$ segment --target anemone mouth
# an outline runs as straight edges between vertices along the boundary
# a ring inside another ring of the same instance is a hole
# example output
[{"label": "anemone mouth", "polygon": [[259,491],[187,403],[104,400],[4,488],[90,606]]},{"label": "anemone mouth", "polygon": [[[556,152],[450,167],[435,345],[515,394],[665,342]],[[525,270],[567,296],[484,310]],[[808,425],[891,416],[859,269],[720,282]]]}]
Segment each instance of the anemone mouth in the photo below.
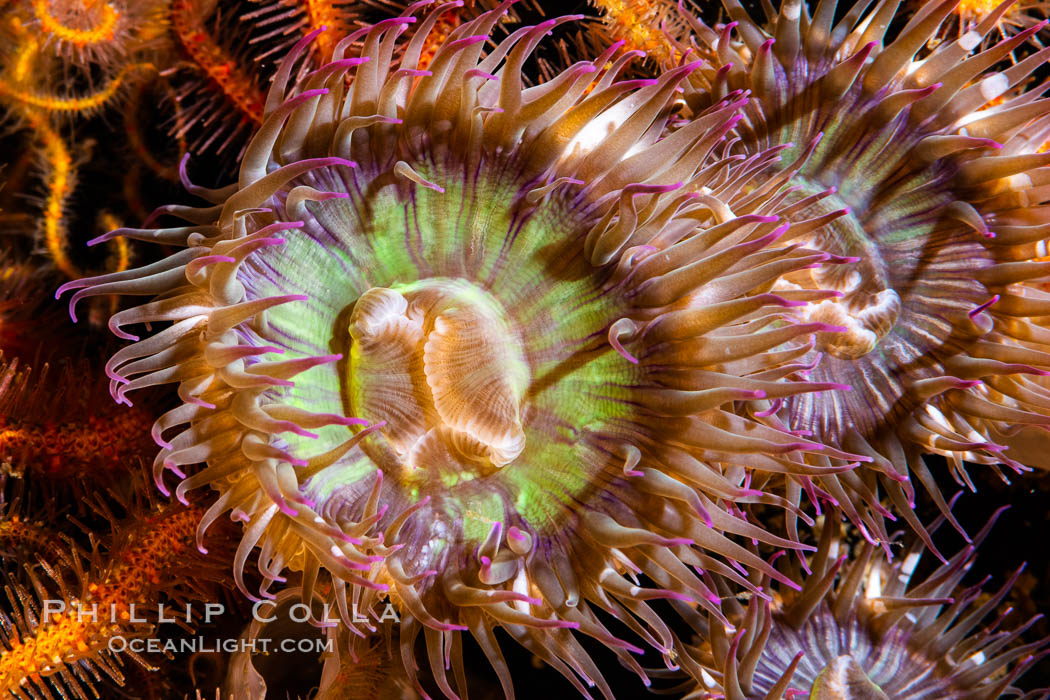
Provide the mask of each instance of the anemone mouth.
[{"label": "anemone mouth", "polygon": [[735,89],[754,93],[734,131],[733,152],[749,158],[783,143],[782,162],[765,172],[768,183],[795,187],[795,211],[821,226],[795,226],[797,239],[843,260],[843,265],[785,276],[773,289],[832,289],[838,296],[798,310],[799,317],[845,328],[843,333],[820,334],[808,359],[810,378],[848,382],[853,392],[791,397],[780,404],[782,425],[872,457],[874,470],[819,480],[869,537],[886,540],[879,491],[883,489],[916,530],[923,531],[910,509],[915,497],[909,478],[915,475],[951,518],[920,455],[933,452],[948,457],[957,480],[970,485],[963,461],[1026,470],[1006,452],[1017,425],[1047,425],[1048,395],[1037,379],[1049,368],[1046,337],[1033,321],[1049,310],[1044,293],[1022,286],[1026,280],[1046,275],[1045,263],[1035,262],[1045,229],[1043,183],[1050,158],[1039,150],[1048,133],[1047,107],[1024,83],[1049,52],[1039,50],[998,73],[994,69],[1043,26],[1043,22],[980,50],[1010,5],[1002,3],[964,34],[927,49],[928,40],[945,26],[953,3],[930,3],[908,20],[891,41],[886,34],[898,10],[895,2],[856,5],[836,20],[836,3],[824,0],[811,9],[797,0],[786,0],[759,25],[736,0],[725,0],[732,23],[712,28],[686,13],[693,33],[677,46],[711,61],[687,79],[686,100],[695,111]]},{"label": "anemone mouth", "polygon": [[[844,328],[843,332],[817,335],[810,376],[817,381],[839,381],[850,385],[854,391],[814,397],[796,396],[785,404],[788,424],[840,445],[853,432],[872,440],[922,407],[928,397],[917,395],[913,384],[946,374],[944,367],[953,356],[970,352],[975,339],[968,314],[996,293],[980,281],[980,271],[995,266],[990,252],[968,231],[943,220],[942,212],[950,203],[949,197],[912,198],[914,206],[898,205],[895,212],[877,202],[859,201],[841,188],[827,196],[828,187],[821,187],[822,200],[799,213],[811,219],[835,212],[846,212],[811,235],[808,244],[851,261],[846,264],[815,270],[778,283],[778,288],[831,289],[839,294],[800,311],[803,320]],[[889,202],[909,199],[905,191],[870,191],[867,196]],[[924,179],[934,189],[949,176],[932,169],[909,179]],[[819,172],[828,166],[818,151],[797,178],[804,182],[809,168]],[[895,178],[889,175],[875,182],[893,182]]]},{"label": "anemone mouth", "polygon": [[[815,288],[769,292],[779,278],[843,260],[803,245],[777,243],[793,232],[786,192],[754,193],[754,179],[774,158],[777,148],[749,160],[726,153],[725,139],[745,98],[735,93],[709,106],[689,125],[668,133],[676,88],[699,64],[680,65],[652,81],[620,80],[632,54],[614,60],[616,46],[532,89],[521,86],[521,63],[559,20],[517,30],[483,56],[483,45],[508,3],[454,29],[422,71],[419,52],[445,5],[426,17],[394,61],[399,34],[418,18],[402,17],[365,28],[336,47],[333,62],[288,85],[311,36],[281,65],[266,103],[266,119],[245,153],[237,184],[215,191],[186,186],[214,204],[213,208],[163,207],[193,225],[109,232],[185,248],[145,268],[71,283],[71,308],[84,296],[127,292],[155,298],[112,317],[110,328],[132,341],[106,364],[115,397],[158,383],[178,382],[182,404],[157,420],[154,477],[163,490],[168,470],[181,479],[175,495],[209,485],[219,494],[200,524],[200,533],[225,512],[246,524],[233,572],[244,593],[243,568],[256,546],[265,598],[286,568],[301,570],[308,599],[322,570],[330,574],[338,610],[388,594],[403,612],[402,651],[411,675],[412,644],[422,631],[441,691],[455,697],[443,671],[450,661],[463,678],[455,631],[470,630],[494,665],[509,695],[512,683],[493,632],[499,626],[585,691],[588,683],[613,693],[570,629],[600,640],[644,679],[633,645],[609,631],[594,611],[605,610],[673,663],[674,634],[647,604],[652,599],[688,600],[718,615],[714,593],[689,567],[702,568],[748,588],[747,567],[784,577],[737,541],[735,536],[801,548],[746,521],[737,503],[766,503],[800,514],[798,506],[759,487],[785,473],[801,482],[855,468],[853,456],[781,428],[774,406],[791,395],[841,388],[800,379],[813,334],[833,330],[826,323],[803,323],[789,311],[833,296]],[[138,340],[125,325],[171,321],[172,325]],[[343,59],[343,49],[360,39],[362,55]],[[754,403],[750,418],[734,409]],[[186,477],[182,466],[206,464]]]},{"label": "anemone mouth", "polygon": [[514,461],[524,451],[523,402],[530,383],[530,368],[523,354],[522,339],[493,295],[462,279],[432,278],[395,289],[373,287],[362,294],[355,303],[349,326],[351,360],[346,379],[352,413],[377,422],[394,410],[401,415],[386,422],[384,453],[392,449],[399,461],[391,466],[379,454],[371,455],[373,462],[400,473],[434,469],[441,480],[456,481],[461,471],[468,478],[500,468]]}]

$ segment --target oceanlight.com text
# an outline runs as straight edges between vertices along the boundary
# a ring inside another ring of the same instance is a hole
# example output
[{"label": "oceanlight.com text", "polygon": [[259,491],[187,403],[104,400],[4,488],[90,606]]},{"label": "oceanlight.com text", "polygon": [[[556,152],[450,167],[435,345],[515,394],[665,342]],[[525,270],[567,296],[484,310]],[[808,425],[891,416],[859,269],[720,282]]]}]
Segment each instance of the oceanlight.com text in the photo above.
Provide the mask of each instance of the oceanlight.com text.
[{"label": "oceanlight.com text", "polygon": [[329,638],[279,639],[262,638],[250,639],[238,638],[216,639],[190,638],[179,639],[129,638],[118,636],[109,639],[108,650],[114,653],[121,653],[129,650],[136,653],[206,653],[210,652],[267,654],[272,653],[327,653],[334,651],[334,640]]}]

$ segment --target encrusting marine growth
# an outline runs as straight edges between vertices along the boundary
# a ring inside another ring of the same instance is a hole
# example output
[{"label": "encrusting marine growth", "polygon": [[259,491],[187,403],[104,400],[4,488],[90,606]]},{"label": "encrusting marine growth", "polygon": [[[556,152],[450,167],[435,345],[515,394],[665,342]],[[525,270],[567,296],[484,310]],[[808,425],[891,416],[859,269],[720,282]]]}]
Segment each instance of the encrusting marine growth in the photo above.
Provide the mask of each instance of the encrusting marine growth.
[{"label": "encrusting marine growth", "polygon": [[[387,593],[402,611],[401,649],[413,678],[413,641],[423,631],[437,684],[452,698],[445,659],[463,686],[459,631],[469,631],[488,655],[509,695],[512,681],[492,630],[501,628],[576,684],[613,694],[571,630],[600,639],[645,680],[635,645],[609,632],[593,608],[606,610],[673,663],[673,634],[646,601],[662,598],[693,601],[718,616],[717,598],[689,567],[701,567],[747,588],[743,567],[781,575],[724,533],[801,548],[748,522],[739,505],[763,503],[798,510],[780,497],[749,486],[751,473],[795,473],[802,480],[855,468],[853,456],[778,428],[759,410],[744,418],[733,404],[842,389],[840,383],[798,380],[812,333],[843,330],[820,321],[793,322],[789,311],[836,295],[811,288],[768,293],[778,277],[849,260],[778,240],[815,229],[835,215],[806,219],[776,191],[745,194],[783,146],[751,159],[721,153],[746,96],[730,91],[669,136],[664,131],[679,86],[700,64],[685,63],[654,80],[617,80],[634,53],[614,60],[618,45],[534,88],[522,87],[522,65],[544,35],[571,16],[516,30],[483,57],[483,44],[509,3],[453,30],[423,71],[416,67],[425,38],[449,2],[420,20],[411,15],[381,22],[341,40],[331,63],[288,85],[311,34],[281,65],[266,101],[264,124],[245,152],[237,183],[221,190],[186,187],[214,204],[210,208],[164,207],[191,225],[158,229],[117,229],[94,242],[124,236],[183,248],[167,258],[135,270],[72,282],[71,311],[84,296],[119,293],[156,297],[112,317],[110,329],[133,342],[107,363],[115,399],[146,386],[178,381],[182,404],[157,420],[154,477],[164,491],[167,470],[182,478],[175,495],[208,485],[220,494],[201,522],[201,533],[227,510],[246,524],[233,572],[241,588],[248,554],[258,547],[264,597],[286,568],[303,571],[307,597],[322,569],[332,574],[340,611]],[[166,321],[172,325],[142,340],[125,327]],[[422,24],[393,63],[399,33],[417,20]],[[823,466],[804,463],[809,452],[828,456]],[[353,42],[362,43],[359,57],[343,58]],[[182,466],[208,463],[187,478]]]}]

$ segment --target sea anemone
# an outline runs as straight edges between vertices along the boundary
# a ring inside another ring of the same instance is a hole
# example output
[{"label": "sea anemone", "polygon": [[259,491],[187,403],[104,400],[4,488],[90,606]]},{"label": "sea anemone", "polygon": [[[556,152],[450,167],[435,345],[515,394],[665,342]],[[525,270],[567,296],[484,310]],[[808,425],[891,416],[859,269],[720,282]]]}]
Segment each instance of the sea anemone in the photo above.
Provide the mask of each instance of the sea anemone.
[{"label": "sea anemone", "polygon": [[[114,230],[95,242],[125,236],[183,248],[146,267],[69,283],[72,310],[83,297],[105,294],[153,295],[153,300],[112,316],[110,329],[135,343],[117,352],[106,366],[117,401],[145,386],[177,381],[182,404],[157,420],[154,477],[163,491],[166,470],[182,478],[175,495],[208,485],[220,493],[199,525],[202,533],[227,510],[246,524],[233,573],[243,592],[246,560],[257,546],[263,597],[284,569],[301,570],[307,598],[323,569],[332,575],[340,613],[387,593],[402,613],[401,650],[415,682],[414,641],[423,630],[436,683],[452,698],[446,667],[463,681],[460,630],[470,630],[512,695],[511,678],[493,631],[497,626],[570,679],[583,694],[594,683],[607,698],[613,693],[571,630],[597,638],[644,679],[634,645],[610,632],[595,611],[604,610],[672,661],[673,634],[647,603],[650,599],[692,600],[718,615],[712,592],[689,567],[699,567],[745,587],[744,566],[782,576],[728,535],[755,538],[779,547],[801,547],[745,521],[734,501],[794,507],[749,485],[752,473],[819,475],[855,468],[850,456],[736,412],[737,405],[841,388],[837,383],[798,380],[814,333],[839,330],[820,321],[797,323],[789,311],[835,296],[822,290],[768,291],[781,275],[843,260],[800,245],[774,245],[789,232],[783,196],[742,196],[780,147],[752,159],[720,153],[743,97],[733,92],[669,136],[665,124],[676,108],[676,88],[699,64],[678,66],[655,80],[618,80],[633,54],[612,60],[618,45],[534,88],[522,87],[522,65],[545,34],[571,16],[516,30],[484,56],[483,47],[509,2],[453,30],[424,71],[416,67],[430,28],[455,2],[435,8],[400,51],[397,38],[415,17],[394,18],[347,36],[329,64],[288,85],[311,37],[298,43],[273,80],[262,127],[246,151],[236,184],[214,191],[186,185],[215,206],[161,208],[190,226]],[[140,340],[126,326],[171,323]],[[806,465],[809,453],[828,454],[828,466]],[[359,58],[342,58],[354,41],[362,46]],[[186,478],[183,466],[208,463]]]},{"label": "sea anemone", "polygon": [[[1038,618],[1011,630],[1000,630],[1006,612],[982,629],[977,626],[998,608],[1024,567],[1019,568],[999,589],[989,594],[981,589],[988,578],[968,588],[958,586],[976,560],[977,547],[993,526],[998,511],[969,545],[918,582],[911,581],[926,547],[918,537],[893,565],[875,554],[875,545],[863,541],[851,560],[838,518],[827,518],[801,591],[763,588],[767,594],[752,597],[745,606],[726,590],[724,611],[734,627],[726,628],[719,620],[694,616],[693,623],[703,640],[681,657],[682,664],[698,681],[689,698],[719,697],[728,700],[777,700],[807,693],[812,700],[863,698],[867,700],[988,700],[1023,693],[1010,685],[1048,653],[1048,639],[1018,645],[1019,638]],[[1040,690],[1023,697],[1045,697]]]},{"label": "sea anemone", "polygon": [[[790,430],[810,431],[815,439],[874,459],[869,468],[817,480],[871,540],[886,540],[879,489],[917,531],[923,528],[913,513],[915,476],[959,530],[920,455],[931,452],[947,457],[957,480],[971,486],[963,461],[1027,469],[1004,453],[1017,426],[1050,426],[1050,393],[1037,380],[1050,369],[1050,335],[1032,319],[1050,314],[1050,295],[1014,284],[1047,276],[1050,268],[1034,259],[1044,253],[1049,220],[1046,207],[1050,154],[1039,152],[1050,131],[1047,101],[1039,99],[1042,88],[1023,91],[1034,70],[1050,56],[1044,49],[997,73],[994,69],[1045,25],[1044,21],[977,54],[972,53],[1012,4],[1007,0],[963,36],[923,52],[955,6],[954,0],[924,5],[890,41],[887,36],[898,2],[857,3],[836,22],[835,0],[821,0],[811,14],[800,0],[788,0],[759,27],[736,0],[724,0],[733,22],[712,28],[688,13],[692,37],[679,43],[679,55],[703,56],[709,62],[687,78],[686,101],[697,114],[731,91],[751,90],[729,152],[751,157],[778,144],[790,144],[781,163],[765,172],[771,186],[789,183],[794,191],[786,201],[809,201],[800,213],[809,217],[836,211],[840,216],[797,241],[854,260],[852,264],[822,267],[786,279],[773,290],[836,289],[841,295],[798,310],[801,322],[819,321],[848,328],[845,333],[820,333],[809,361],[813,380],[846,382],[854,391],[798,395],[769,406]],[[802,488],[789,482],[788,497],[797,503]]]}]

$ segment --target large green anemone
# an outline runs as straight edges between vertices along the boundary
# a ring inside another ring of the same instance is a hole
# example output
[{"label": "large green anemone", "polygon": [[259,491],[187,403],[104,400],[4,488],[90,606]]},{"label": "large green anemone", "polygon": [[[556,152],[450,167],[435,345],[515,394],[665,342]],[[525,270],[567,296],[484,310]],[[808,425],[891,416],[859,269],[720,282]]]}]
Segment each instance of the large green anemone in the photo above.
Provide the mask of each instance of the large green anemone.
[{"label": "large green anemone", "polygon": [[[735,540],[740,537],[800,548],[748,522],[734,503],[795,506],[749,485],[753,473],[829,474],[856,467],[850,456],[777,428],[769,416],[740,417],[737,407],[840,386],[799,379],[815,333],[837,330],[824,322],[798,323],[792,310],[835,296],[820,290],[769,291],[780,277],[843,260],[781,239],[792,234],[784,192],[744,196],[780,148],[750,159],[722,152],[744,97],[730,93],[670,135],[664,127],[676,108],[676,89],[699,65],[677,66],[656,80],[620,80],[631,56],[613,60],[617,46],[528,90],[521,83],[522,64],[547,32],[569,17],[519,29],[484,54],[491,30],[509,3],[453,30],[424,71],[417,68],[422,45],[443,4],[399,47],[399,35],[416,17],[388,20],[344,39],[332,63],[289,85],[303,41],[281,66],[267,100],[265,122],[245,153],[237,183],[217,192],[186,185],[215,206],[163,208],[191,225],[110,232],[183,249],[141,269],[71,283],[73,305],[84,296],[116,293],[152,296],[154,300],[114,315],[109,326],[121,337],[137,341],[116,353],[107,367],[118,400],[140,387],[175,381],[183,403],[157,420],[155,478],[163,490],[167,470],[182,478],[175,494],[210,485],[219,494],[199,529],[228,512],[246,525],[234,565],[239,586],[249,554],[257,547],[265,597],[286,568],[303,571],[306,597],[326,570],[342,613],[387,593],[403,614],[401,648],[414,679],[413,643],[422,629],[437,683],[452,698],[445,658],[463,684],[459,630],[469,630],[513,692],[493,629],[500,627],[586,692],[585,684],[613,694],[571,630],[596,638],[645,678],[622,631],[629,628],[673,663],[673,634],[646,602],[661,598],[693,601],[718,616],[718,607],[694,567],[749,587],[745,568],[781,575]],[[141,340],[122,329],[130,325],[171,323]],[[619,620],[616,633],[606,628],[598,609]],[[358,41],[360,57],[342,57]]]},{"label": "large green anemone", "polygon": [[[801,0],[786,0],[760,27],[736,0],[724,0],[733,23],[712,28],[689,14],[692,34],[679,48],[709,61],[687,78],[686,101],[697,114],[732,91],[751,90],[730,152],[752,157],[778,144],[790,144],[781,162],[759,178],[783,178],[797,189],[789,200],[807,201],[802,215],[839,214],[833,221],[794,240],[855,261],[794,276],[774,289],[834,289],[841,295],[798,310],[800,322],[819,321],[847,328],[844,333],[819,334],[811,356],[813,380],[849,383],[854,391],[798,395],[770,407],[788,428],[874,459],[869,468],[815,480],[873,540],[886,540],[880,491],[918,531],[911,477],[916,477],[951,517],[920,454],[933,452],[947,457],[957,479],[970,485],[963,462],[1024,468],[1007,449],[1019,426],[1038,425],[1045,464],[1050,394],[1038,381],[1050,368],[1050,334],[1031,319],[1050,314],[1050,296],[1014,283],[1046,277],[1050,268],[1034,259],[1045,252],[1050,154],[1038,152],[1050,132],[1050,110],[1040,88],[1023,91],[1033,71],[1050,56],[1044,49],[996,73],[1010,54],[1046,23],[974,53],[1012,3],[1007,1],[960,38],[925,49],[955,5],[953,1],[925,3],[889,41],[886,34],[897,13],[898,1],[857,2],[837,20],[835,0],[820,0],[811,12]],[[789,483],[788,497],[796,503],[806,483]]]}]

